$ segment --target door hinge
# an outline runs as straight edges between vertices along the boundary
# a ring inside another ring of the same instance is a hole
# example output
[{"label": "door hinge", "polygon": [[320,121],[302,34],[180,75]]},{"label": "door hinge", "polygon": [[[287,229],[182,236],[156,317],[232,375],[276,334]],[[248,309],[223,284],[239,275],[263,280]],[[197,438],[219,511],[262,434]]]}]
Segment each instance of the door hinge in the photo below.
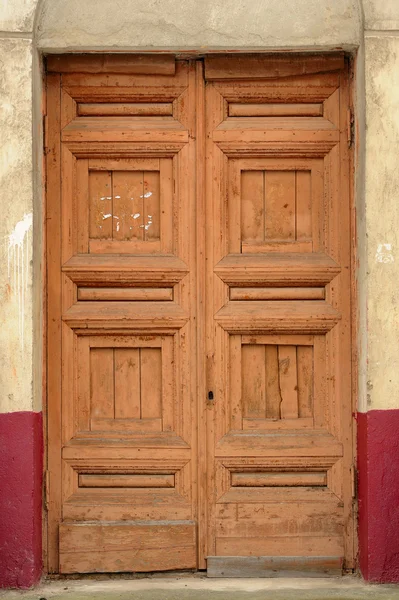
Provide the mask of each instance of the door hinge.
[{"label": "door hinge", "polygon": [[358,492],[357,475],[357,469],[353,464],[351,467],[351,481],[352,493],[352,497],[353,499],[357,499]]},{"label": "door hinge", "polygon": [[48,119],[47,115],[43,115],[43,138],[44,154],[47,155],[49,151],[48,142]]},{"label": "door hinge", "polygon": [[50,497],[50,475],[49,471],[46,470],[44,474],[43,483],[43,495],[44,509],[47,511],[49,507]]},{"label": "door hinge", "polygon": [[348,109],[347,118],[347,134],[348,148],[352,148],[354,144],[355,138],[355,121],[354,114],[352,109]]}]

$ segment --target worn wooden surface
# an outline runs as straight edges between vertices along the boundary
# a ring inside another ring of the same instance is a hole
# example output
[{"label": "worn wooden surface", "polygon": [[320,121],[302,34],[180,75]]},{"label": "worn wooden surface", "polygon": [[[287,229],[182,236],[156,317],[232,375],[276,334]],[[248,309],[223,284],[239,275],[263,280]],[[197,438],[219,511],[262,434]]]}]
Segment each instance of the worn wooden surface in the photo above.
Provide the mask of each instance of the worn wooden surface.
[{"label": "worn wooden surface", "polygon": [[178,60],[171,56],[48,56],[47,209],[48,382],[47,399],[49,502],[47,564],[49,572],[134,571],[207,568],[212,575],[274,576],[278,573],[335,573],[355,565],[352,484],[353,447],[351,393],[350,183],[347,123],[350,84],[344,55],[209,56],[203,60]]},{"label": "worn wooden surface", "polygon": [[[208,267],[207,347],[209,387],[215,394],[209,414],[208,461],[209,516],[208,556],[231,557],[245,556],[306,557],[292,562],[311,564],[310,557],[325,556],[335,560],[335,571],[354,567],[352,494],[349,483],[353,446],[347,430],[351,427],[350,292],[349,170],[347,141],[342,138],[346,121],[341,106],[348,106],[348,81],[343,55],[300,63],[280,56],[213,56],[205,58],[207,121],[207,212],[209,219],[207,251]],[[314,470],[316,460],[329,460],[329,466]]]},{"label": "worn wooden surface", "polygon": [[339,557],[309,557],[305,558],[301,557],[268,557],[264,556],[254,557],[230,556],[232,557],[215,557],[207,558],[207,576],[212,578],[243,578],[302,577],[336,577],[340,575],[342,571],[342,559]]}]

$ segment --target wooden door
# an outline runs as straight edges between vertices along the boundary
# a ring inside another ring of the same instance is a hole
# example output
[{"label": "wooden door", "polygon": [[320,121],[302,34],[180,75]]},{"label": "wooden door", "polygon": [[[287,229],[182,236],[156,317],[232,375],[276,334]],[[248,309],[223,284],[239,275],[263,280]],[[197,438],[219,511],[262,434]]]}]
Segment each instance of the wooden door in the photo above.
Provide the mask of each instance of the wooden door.
[{"label": "wooden door", "polygon": [[47,192],[49,320],[48,352],[49,524],[49,570],[54,572],[141,571],[196,568],[197,564],[196,529],[196,367],[195,307],[196,303],[195,236],[187,234],[195,229],[195,145],[193,131],[195,124],[195,65],[169,57],[119,57],[111,58],[51,57],[48,61],[48,183]]},{"label": "wooden door", "polygon": [[209,493],[208,568],[215,574],[238,573],[237,567],[251,572],[299,569],[341,570],[344,558],[347,569],[354,566],[351,470],[353,460],[351,390],[350,319],[350,252],[347,112],[348,108],[348,76],[343,57],[312,57],[307,60],[282,57],[213,57],[205,59],[207,122],[207,180],[208,272],[207,338],[208,384],[214,399],[208,422],[208,453]]},{"label": "wooden door", "polygon": [[250,561],[270,556],[278,568],[330,568],[353,567],[354,545],[351,484],[352,460],[350,318],[350,254],[347,116],[348,100],[347,69],[342,55],[319,57],[241,57],[211,56],[201,60],[178,60],[171,56],[118,56],[49,56],[47,84],[47,278],[48,300],[47,373],[47,419],[48,571],[64,573],[146,571],[207,568],[215,575],[234,570],[238,556],[242,568],[252,568]]}]

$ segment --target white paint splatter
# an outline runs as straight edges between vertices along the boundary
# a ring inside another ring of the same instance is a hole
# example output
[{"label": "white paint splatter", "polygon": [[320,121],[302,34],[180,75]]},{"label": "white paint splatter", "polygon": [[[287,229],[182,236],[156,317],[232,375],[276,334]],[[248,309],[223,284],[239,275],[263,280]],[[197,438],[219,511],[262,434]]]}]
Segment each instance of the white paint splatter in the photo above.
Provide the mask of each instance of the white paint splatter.
[{"label": "white paint splatter", "polygon": [[102,216],[103,220],[110,218],[111,216],[112,218],[112,214],[106,214],[104,215],[103,213],[103,218]]},{"label": "white paint splatter", "polygon": [[132,215],[134,219],[136,219],[140,217],[140,213],[136,213]]},{"label": "white paint splatter", "polygon": [[116,199],[120,199],[122,197],[120,195],[116,195],[115,197]]},{"label": "white paint splatter", "polygon": [[119,220],[116,225],[116,230],[118,233],[120,229],[120,225]]},{"label": "white paint splatter", "polygon": [[112,200],[112,195],[111,197],[107,196],[103,196],[105,197],[101,197],[100,200]]},{"label": "white paint splatter", "polygon": [[[8,267],[8,277],[11,281],[11,287],[18,297],[19,331],[21,346],[24,347],[24,330],[25,300],[29,276],[29,230],[32,228],[33,218],[32,212],[24,215],[23,219],[17,223],[10,235],[6,236],[7,245]],[[13,262],[13,268],[11,274],[11,262]]]},{"label": "white paint splatter", "polygon": [[140,195],[140,198],[148,198],[152,196],[152,192],[147,192],[143,195]]},{"label": "white paint splatter", "polygon": [[394,261],[394,257],[392,253],[392,247],[390,243],[381,243],[383,244],[378,244],[377,249],[376,256],[375,254],[376,262],[388,264],[386,263],[393,263]]}]

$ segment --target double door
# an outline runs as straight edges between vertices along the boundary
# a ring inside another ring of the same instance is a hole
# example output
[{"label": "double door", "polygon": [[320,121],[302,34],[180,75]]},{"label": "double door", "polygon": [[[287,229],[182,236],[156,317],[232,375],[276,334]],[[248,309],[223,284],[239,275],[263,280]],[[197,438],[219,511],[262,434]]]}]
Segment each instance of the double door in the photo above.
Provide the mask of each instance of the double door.
[{"label": "double door", "polygon": [[207,569],[212,575],[225,574],[238,568],[342,570],[354,566],[352,397],[351,393],[350,208],[348,129],[348,67],[342,54],[318,56],[216,55],[182,61],[170,55],[49,56],[47,67],[47,403],[48,571],[65,573]]}]

